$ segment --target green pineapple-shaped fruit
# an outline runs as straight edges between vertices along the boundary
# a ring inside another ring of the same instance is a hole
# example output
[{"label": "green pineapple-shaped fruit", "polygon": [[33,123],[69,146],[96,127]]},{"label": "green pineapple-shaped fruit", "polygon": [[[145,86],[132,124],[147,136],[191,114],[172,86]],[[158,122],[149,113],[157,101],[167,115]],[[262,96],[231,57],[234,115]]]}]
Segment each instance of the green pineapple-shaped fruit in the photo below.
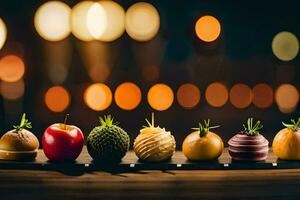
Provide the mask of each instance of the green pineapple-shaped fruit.
[{"label": "green pineapple-shaped fruit", "polygon": [[106,163],[116,163],[120,162],[125,155],[129,148],[130,143],[130,139],[128,134],[124,130],[118,126],[113,122],[113,118],[109,115],[108,116],[104,116],[104,118],[100,117],[100,121],[101,125],[94,128],[90,133],[87,139],[87,148],[89,153],[94,160]]}]

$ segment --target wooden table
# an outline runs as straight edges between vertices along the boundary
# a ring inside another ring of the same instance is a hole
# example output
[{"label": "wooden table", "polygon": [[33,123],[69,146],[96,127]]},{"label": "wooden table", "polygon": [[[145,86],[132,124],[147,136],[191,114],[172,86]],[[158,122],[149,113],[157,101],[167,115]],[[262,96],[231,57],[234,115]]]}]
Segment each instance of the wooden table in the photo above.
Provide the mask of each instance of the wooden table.
[{"label": "wooden table", "polygon": [[[143,200],[147,199],[151,200],[158,199],[202,199],[206,200],[213,199],[292,199],[300,199],[300,169],[267,169],[245,170],[170,170],[163,171],[155,170],[145,170],[134,172],[126,172],[112,173],[100,171],[84,171],[76,173],[66,171],[48,170],[43,170],[36,168],[30,170],[14,169],[0,169],[0,200],[15,199],[21,200],[30,199],[49,199],[53,200],[60,199],[105,199],[109,200],[114,199],[136,199]],[[46,159],[43,156],[39,159]]]},{"label": "wooden table", "polygon": [[218,170],[168,171],[164,172],[160,171],[142,171],[138,173],[130,173],[112,174],[104,172],[99,172],[87,173],[77,176],[72,176],[53,171],[11,170],[0,170],[0,199],[52,199],[108,199],[136,199],[143,200],[147,199],[151,200],[158,199],[203,199],[207,200],[212,199],[300,199],[300,169],[292,169],[290,170],[248,170],[222,171]]}]

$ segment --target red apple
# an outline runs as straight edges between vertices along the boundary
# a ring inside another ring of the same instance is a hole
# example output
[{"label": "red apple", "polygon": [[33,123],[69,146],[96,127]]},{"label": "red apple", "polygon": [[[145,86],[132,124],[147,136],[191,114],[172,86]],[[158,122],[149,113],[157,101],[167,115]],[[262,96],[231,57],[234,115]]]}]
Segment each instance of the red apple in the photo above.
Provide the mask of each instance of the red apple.
[{"label": "red apple", "polygon": [[42,139],[43,150],[46,156],[49,160],[58,161],[73,161],[77,159],[82,150],[84,143],[84,136],[82,132],[78,127],[61,123],[57,123],[48,127],[43,134]]}]

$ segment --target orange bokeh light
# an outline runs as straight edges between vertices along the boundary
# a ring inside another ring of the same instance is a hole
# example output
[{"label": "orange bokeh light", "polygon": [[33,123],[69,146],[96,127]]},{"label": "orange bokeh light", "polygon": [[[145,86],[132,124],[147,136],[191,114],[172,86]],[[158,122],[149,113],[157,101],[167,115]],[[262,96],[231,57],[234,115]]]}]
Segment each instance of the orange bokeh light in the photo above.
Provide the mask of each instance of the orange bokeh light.
[{"label": "orange bokeh light", "polygon": [[149,105],[154,109],[159,111],[163,111],[169,109],[172,104],[174,99],[174,95],[172,90],[169,86],[165,84],[159,83],[160,84],[156,84],[149,89],[147,97]]},{"label": "orange bokeh light", "polygon": [[128,110],[132,110],[136,108],[140,103],[142,98],[142,94],[140,88],[135,84],[130,82],[126,82],[121,84],[116,88],[115,92],[114,97],[116,103],[121,109]]},{"label": "orange bokeh light", "polygon": [[226,87],[226,86],[221,83],[217,82],[215,82],[211,84],[207,87],[205,94],[206,99],[209,105],[210,105],[214,107],[220,107],[224,105],[225,105],[228,100],[228,91]]},{"label": "orange bokeh light", "polygon": [[142,68],[142,77],[144,81],[148,83],[155,82],[158,80],[160,74],[160,70],[159,66],[153,65],[149,65]]},{"label": "orange bokeh light", "polygon": [[69,106],[71,97],[70,96],[69,92],[63,87],[61,86],[55,86],[50,88],[49,88],[46,93],[45,96],[44,101],[45,99],[45,103],[48,109],[54,112],[61,112],[63,111]]},{"label": "orange bokeh light", "polygon": [[252,89],[253,97],[252,101],[254,105],[258,107],[259,108],[267,108],[271,106],[272,106],[273,102],[273,91],[272,87],[267,84],[263,83],[259,83],[261,84],[258,84]]},{"label": "orange bokeh light", "polygon": [[24,81],[22,79],[16,82],[6,82],[2,81],[0,84],[0,89],[2,96],[6,99],[10,100],[14,100],[18,99],[22,97],[24,93],[25,87]]},{"label": "orange bokeh light", "polygon": [[299,101],[299,93],[296,87],[290,84],[281,84],[277,89],[275,93],[275,97],[276,103],[277,103],[280,110],[281,111],[285,113],[289,113],[294,111]]},{"label": "orange bokeh light", "polygon": [[84,101],[89,108],[96,111],[101,111],[106,109],[111,105],[112,99],[112,93],[109,87],[102,83],[96,83],[91,85],[85,90],[84,95]]},{"label": "orange bokeh light", "polygon": [[195,26],[195,30],[198,37],[202,40],[206,42],[211,42],[215,40],[219,37],[221,31],[221,27],[220,23],[215,17],[211,16],[202,16],[202,17],[198,19]]},{"label": "orange bokeh light", "polygon": [[243,84],[240,83],[233,86],[230,91],[230,100],[233,105],[237,108],[242,109],[247,107],[251,104],[253,95],[252,96],[252,91],[250,87],[244,84]]},{"label": "orange bokeh light", "polygon": [[25,65],[22,59],[19,57],[15,55],[7,55],[0,60],[0,77],[3,81],[10,82],[15,82],[21,79],[23,76],[25,72]]},{"label": "orange bokeh light", "polygon": [[196,107],[200,100],[200,91],[198,87],[193,84],[187,83],[182,85],[178,88],[177,95],[177,100],[179,104],[183,107],[187,109],[191,109],[195,107]]}]

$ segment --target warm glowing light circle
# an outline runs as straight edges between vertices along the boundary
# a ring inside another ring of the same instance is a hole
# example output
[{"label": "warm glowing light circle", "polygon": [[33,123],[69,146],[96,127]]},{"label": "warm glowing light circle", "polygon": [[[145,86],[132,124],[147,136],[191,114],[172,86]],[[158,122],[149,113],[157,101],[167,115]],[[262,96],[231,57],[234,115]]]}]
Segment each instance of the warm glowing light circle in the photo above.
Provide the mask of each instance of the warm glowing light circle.
[{"label": "warm glowing light circle", "polygon": [[3,20],[0,18],[0,49],[3,47],[5,42],[7,38],[7,29],[5,24]]},{"label": "warm glowing light circle", "polygon": [[185,83],[178,88],[177,93],[177,100],[180,105],[184,108],[189,109],[191,109],[197,106],[200,100],[200,91],[198,87],[193,84],[189,83]]},{"label": "warm glowing light circle", "polygon": [[290,61],[294,59],[297,55],[299,51],[299,41],[295,35],[293,33],[284,31],[275,35],[272,42],[272,50],[275,56],[279,59],[283,61]]},{"label": "warm glowing light circle", "polygon": [[251,88],[244,84],[240,83],[233,86],[230,91],[230,100],[233,105],[237,108],[242,109],[247,107],[251,104],[252,100],[253,97]]},{"label": "warm glowing light circle", "polygon": [[168,85],[160,83],[153,85],[149,90],[147,95],[147,99],[150,106],[154,109],[159,111],[163,111],[166,110],[171,107],[172,104],[174,99],[174,95],[172,90]]},{"label": "warm glowing light circle", "polygon": [[112,99],[112,93],[109,87],[102,83],[96,83],[91,85],[85,90],[84,95],[84,101],[89,108],[96,111],[101,111],[106,109],[111,105]]},{"label": "warm glowing light circle", "polygon": [[267,84],[263,83],[262,83],[255,85],[253,89],[252,90],[253,97],[252,101],[255,106],[259,108],[267,108],[271,106],[272,106],[273,102],[273,91],[272,87]]},{"label": "warm glowing light circle", "polygon": [[160,74],[160,70],[159,66],[155,65],[150,65],[142,67],[141,71],[141,75],[143,80],[148,83],[152,83],[157,81],[159,78]]},{"label": "warm glowing light circle", "polygon": [[46,40],[53,41],[59,41],[65,38],[69,35],[71,31],[70,22],[70,17],[71,11],[70,7],[66,4],[60,1],[48,1],[40,7],[38,9],[35,14],[34,19],[34,24],[37,31],[40,36]]},{"label": "warm glowing light circle", "polygon": [[7,55],[0,60],[0,77],[3,81],[10,82],[15,82],[21,79],[23,76],[25,72],[25,65],[22,59],[19,57],[15,55]]},{"label": "warm glowing light circle", "polygon": [[226,104],[226,103],[228,100],[228,92],[227,87],[223,84],[219,82],[213,82],[215,83],[211,83],[207,88],[205,92],[205,96],[208,104],[214,107],[221,107]]},{"label": "warm glowing light circle", "polygon": [[121,84],[116,88],[115,92],[114,97],[116,103],[121,109],[128,110],[132,110],[136,108],[140,103],[142,98],[142,94],[140,88],[135,84],[130,82],[126,82]]},{"label": "warm glowing light circle", "polygon": [[[91,34],[88,25],[88,14],[93,5],[98,5],[94,3],[96,2],[90,1],[81,1],[72,8],[71,15],[71,29],[74,36],[79,39],[83,41],[90,41],[94,40],[94,38]],[[95,26],[97,25],[97,21],[98,20],[94,19],[93,20],[89,22],[90,29]],[[95,7],[99,8],[99,5]]]},{"label": "warm glowing light circle", "polygon": [[138,41],[147,41],[153,38],[157,33],[159,29],[160,25],[160,17],[158,12],[154,6],[148,3],[144,2],[139,2],[134,4],[127,10],[125,18],[125,27],[127,32],[130,37]]},{"label": "warm glowing light circle", "polygon": [[299,101],[299,93],[296,87],[290,84],[281,84],[277,89],[275,93],[275,100],[281,112],[285,113],[289,113],[293,112],[296,108]]},{"label": "warm glowing light circle", "polygon": [[64,87],[60,86],[55,86],[50,88],[49,88],[46,93],[44,99],[46,105],[48,109],[54,112],[63,112],[69,106],[71,98],[69,93]]},{"label": "warm glowing light circle", "polygon": [[22,80],[20,80],[16,82],[6,82],[2,81],[0,84],[0,92],[5,99],[10,100],[16,100],[22,97],[24,93],[25,87],[24,81]]},{"label": "warm glowing light circle", "polygon": [[211,42],[217,39],[219,36],[221,32],[221,27],[220,23],[215,17],[206,15],[208,16],[203,16],[198,19],[195,26],[195,31],[197,36],[202,40],[206,42]]},{"label": "warm glowing light circle", "polygon": [[[88,17],[88,21],[96,20],[96,24],[99,26],[95,26],[98,31],[94,31],[90,30],[91,33],[94,38],[101,41],[109,42],[113,41],[117,39],[124,33],[125,29],[125,12],[123,8],[117,3],[113,1],[107,0],[97,2],[98,6],[93,6],[89,12]],[[104,15],[101,19],[101,17],[102,10],[104,10],[105,17]],[[90,17],[94,15],[95,16],[98,15],[98,17]],[[103,29],[104,29],[103,32],[99,30]],[[103,22],[103,20],[104,19],[107,21]],[[93,14],[93,12],[97,13]]]},{"label": "warm glowing light circle", "polygon": [[86,25],[88,30],[90,34],[93,38],[98,39],[103,35],[107,28],[108,23],[107,19],[107,15],[101,3],[93,3],[95,4],[91,5],[87,12],[86,21],[87,24]]}]

